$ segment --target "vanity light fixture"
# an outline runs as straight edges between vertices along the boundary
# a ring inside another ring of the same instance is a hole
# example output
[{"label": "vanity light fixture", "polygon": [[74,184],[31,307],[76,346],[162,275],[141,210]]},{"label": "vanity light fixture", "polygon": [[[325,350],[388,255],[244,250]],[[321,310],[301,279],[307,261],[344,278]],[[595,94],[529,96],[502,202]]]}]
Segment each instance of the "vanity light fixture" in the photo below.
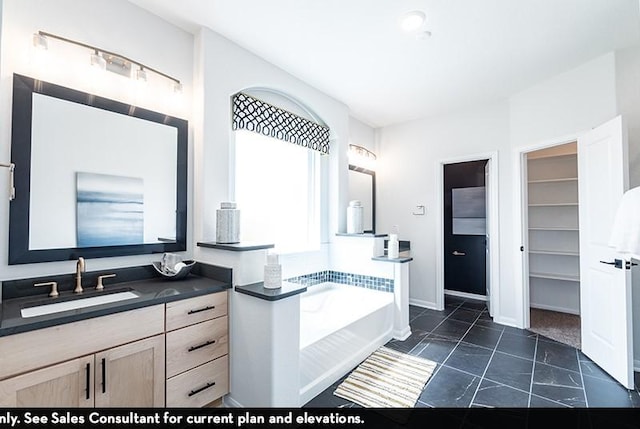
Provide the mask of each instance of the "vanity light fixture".
[{"label": "vanity light fixture", "polygon": [[8,168],[10,177],[9,180],[9,201],[11,201],[15,199],[15,183],[14,178],[15,164],[13,163],[0,163],[0,167]]},{"label": "vanity light fixture", "polygon": [[375,163],[377,158],[375,154],[364,147],[352,144],[349,144],[349,153],[348,151],[349,164],[366,169],[374,171],[375,167]]},{"label": "vanity light fixture", "polygon": [[148,72],[154,73],[172,82],[174,92],[182,92],[182,83],[177,79],[164,73],[119,54],[53,34],[42,31],[39,31],[33,35],[33,43],[35,47],[42,49],[48,49],[48,39],[54,39],[81,47],[91,51],[90,64],[98,68],[120,74],[124,76],[132,77],[132,70],[133,66],[137,66],[135,76],[137,80],[146,81],[148,76]]},{"label": "vanity light fixture", "polygon": [[95,67],[101,70],[106,70],[106,61],[102,55],[96,50],[95,51],[90,57],[90,62],[91,66]]},{"label": "vanity light fixture", "polygon": [[147,74],[144,68],[142,67],[140,67],[136,72],[136,77],[138,81],[146,82],[147,80]]},{"label": "vanity light fixture", "polygon": [[43,50],[47,50],[48,48],[48,42],[47,38],[39,33],[34,33],[33,38],[33,45],[37,48]]}]

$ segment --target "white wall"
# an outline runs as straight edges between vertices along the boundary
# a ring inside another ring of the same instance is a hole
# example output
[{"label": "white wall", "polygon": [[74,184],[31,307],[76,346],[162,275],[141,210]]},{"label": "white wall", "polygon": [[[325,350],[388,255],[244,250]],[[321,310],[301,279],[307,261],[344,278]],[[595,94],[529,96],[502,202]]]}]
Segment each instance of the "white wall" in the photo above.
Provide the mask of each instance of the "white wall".
[{"label": "white wall", "polygon": [[[479,106],[447,115],[422,119],[384,128],[378,130],[379,150],[377,173],[378,196],[377,209],[378,231],[391,231],[395,224],[399,229],[399,239],[411,240],[411,255],[414,259],[410,266],[410,302],[436,307],[436,266],[438,214],[436,209],[438,194],[436,184],[440,161],[476,154],[483,156],[492,151],[497,151],[500,165],[499,185],[502,190],[509,187],[509,119],[507,102],[503,101],[483,106]],[[509,193],[500,192],[500,219],[508,223]],[[510,243],[503,239],[500,243],[500,260],[508,260]],[[508,282],[511,273],[506,263],[500,275],[501,282]],[[424,205],[427,213],[423,216],[412,215],[416,205]],[[513,304],[505,306],[505,314],[513,315]]]},{"label": "white wall", "polygon": [[364,147],[373,152],[376,153],[375,130],[363,122],[353,117],[349,117],[349,143]]},{"label": "white wall", "polygon": [[[182,30],[124,0],[93,0],[89,2],[78,0],[8,0],[3,2],[0,71],[0,123],[5,124],[0,129],[0,158],[4,163],[10,159],[11,139],[11,114],[12,74],[17,73],[157,111],[190,120],[191,116],[193,79],[193,36]],[[92,74],[87,60],[90,52],[51,40],[44,56],[37,55],[32,46],[32,34],[40,30],[65,37],[124,55],[179,79],[184,85],[182,96],[175,97],[167,81],[150,76],[147,88],[137,87],[132,80],[112,73]],[[2,194],[0,203],[0,280],[74,272],[75,263],[71,261],[8,266],[8,224],[9,202]],[[145,264],[158,258],[150,254],[130,257],[104,258],[87,261],[87,269],[91,271],[107,268]],[[7,189],[7,175],[0,173],[0,189]],[[192,184],[190,179],[188,201],[192,200]],[[188,219],[188,238],[193,223]],[[190,123],[190,136],[194,130]]]},{"label": "white wall", "polygon": [[[438,117],[426,118],[377,130],[379,142],[378,181],[378,230],[388,230],[394,225],[399,225],[401,238],[411,240],[412,254],[410,299],[415,303],[431,306],[435,305],[437,215],[434,211],[438,191],[435,187],[438,161],[496,150],[499,155],[500,284],[497,320],[508,324],[521,325],[523,318],[521,290],[514,286],[518,272],[514,268],[514,261],[521,257],[519,250],[521,243],[519,220],[515,214],[521,209],[514,195],[519,182],[519,173],[515,168],[515,154],[522,148],[577,135],[614,117],[619,112],[616,97],[616,54],[609,53],[516,94],[509,99]],[[630,55],[617,61],[627,64],[627,86],[633,85],[638,58]],[[412,208],[417,204],[424,204],[428,210],[426,216],[412,216]],[[637,165],[638,145],[633,141],[631,153],[637,155],[631,166]],[[638,106],[630,101],[628,106]]]},{"label": "white wall", "polygon": [[634,188],[640,185],[640,67],[640,47],[634,47],[615,52],[616,86],[616,95],[618,112],[625,118],[628,131],[629,151],[629,162],[630,188]]},{"label": "white wall", "polygon": [[615,67],[615,53],[609,53],[584,64],[574,69],[558,75],[516,94],[510,98],[510,142],[515,147],[524,147],[586,131],[616,116]]},{"label": "white wall", "polygon": [[[196,85],[203,90],[196,104],[196,128],[202,130],[195,135],[195,181],[196,185],[194,241],[215,241],[215,212],[222,201],[227,201],[231,194],[231,181],[233,158],[233,132],[231,126],[231,95],[248,88],[266,87],[288,94],[317,114],[331,129],[331,154],[324,160],[327,185],[324,190],[327,221],[323,227],[323,243],[329,242],[337,231],[344,230],[347,199],[347,147],[349,136],[349,119],[347,106],[333,99],[277,67],[210,30],[203,27],[196,36]],[[327,262],[327,247],[324,243],[319,251],[306,253],[302,260],[294,255],[282,260],[283,266],[287,263],[295,265],[286,267],[288,273],[308,273]],[[211,252],[201,248],[195,248],[196,258],[207,260]]]}]

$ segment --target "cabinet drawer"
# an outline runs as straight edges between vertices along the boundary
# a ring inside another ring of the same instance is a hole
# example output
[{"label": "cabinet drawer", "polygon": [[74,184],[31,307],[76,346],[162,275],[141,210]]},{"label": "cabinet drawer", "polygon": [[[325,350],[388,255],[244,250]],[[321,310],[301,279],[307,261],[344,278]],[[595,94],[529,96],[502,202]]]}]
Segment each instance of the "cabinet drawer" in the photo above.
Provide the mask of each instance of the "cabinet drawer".
[{"label": "cabinet drawer", "polygon": [[166,331],[169,331],[200,322],[222,316],[227,315],[227,291],[216,293],[168,303],[166,305]]},{"label": "cabinet drawer", "polygon": [[225,316],[166,333],[166,361],[167,377],[171,377],[199,365],[228,353],[228,318]]},{"label": "cabinet drawer", "polygon": [[211,402],[228,393],[228,356],[226,355],[213,361],[171,378],[167,380],[166,389],[166,407],[202,407]]}]

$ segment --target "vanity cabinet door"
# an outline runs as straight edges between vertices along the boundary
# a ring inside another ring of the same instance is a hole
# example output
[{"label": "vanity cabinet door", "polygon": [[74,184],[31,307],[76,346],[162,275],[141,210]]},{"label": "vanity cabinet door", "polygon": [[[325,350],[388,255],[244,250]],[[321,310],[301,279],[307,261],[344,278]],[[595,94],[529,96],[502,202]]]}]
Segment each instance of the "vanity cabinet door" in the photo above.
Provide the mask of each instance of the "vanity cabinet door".
[{"label": "vanity cabinet door", "polygon": [[164,389],[165,367],[165,347],[164,334],[111,349],[95,354],[95,383],[95,407],[164,407],[165,397]]},{"label": "vanity cabinet door", "polygon": [[0,407],[48,407],[63,408],[92,407],[94,403],[94,356],[90,355],[30,372],[4,380],[0,382]]}]

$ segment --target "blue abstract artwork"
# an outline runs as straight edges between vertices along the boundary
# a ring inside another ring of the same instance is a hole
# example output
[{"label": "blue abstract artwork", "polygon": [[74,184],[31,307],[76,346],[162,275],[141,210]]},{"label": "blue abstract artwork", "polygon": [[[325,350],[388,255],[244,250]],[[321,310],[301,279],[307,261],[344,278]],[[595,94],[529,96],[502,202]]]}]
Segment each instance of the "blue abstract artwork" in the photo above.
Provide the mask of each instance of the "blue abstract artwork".
[{"label": "blue abstract artwork", "polygon": [[142,244],[144,240],[144,198],[143,179],[139,178],[83,172],[76,172],[77,223],[77,247],[109,246],[138,244]]}]

